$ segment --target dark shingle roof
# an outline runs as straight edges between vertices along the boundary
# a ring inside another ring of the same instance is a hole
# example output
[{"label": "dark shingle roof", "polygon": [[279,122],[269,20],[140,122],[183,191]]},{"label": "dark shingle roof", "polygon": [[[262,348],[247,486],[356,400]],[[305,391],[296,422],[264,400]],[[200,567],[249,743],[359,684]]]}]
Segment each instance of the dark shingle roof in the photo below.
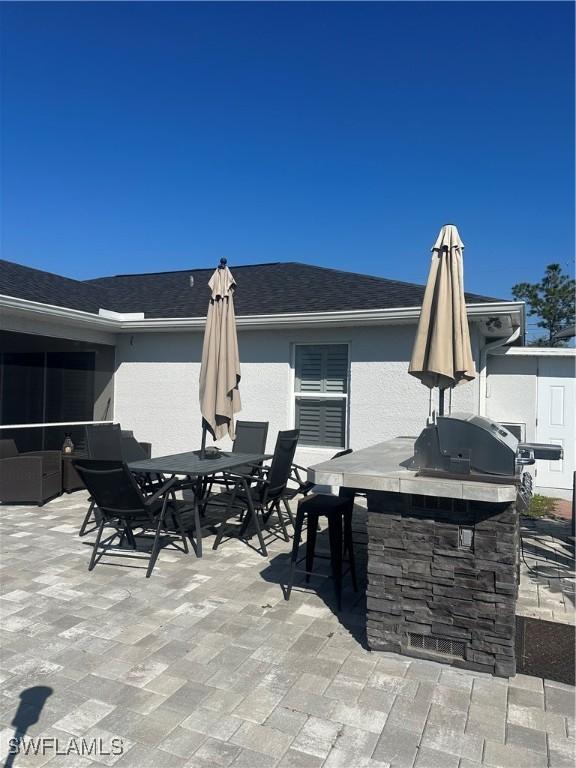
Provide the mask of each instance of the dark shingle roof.
[{"label": "dark shingle roof", "polygon": [[107,307],[111,300],[105,289],[80,281],[71,279],[4,260],[0,260],[0,294],[37,302],[84,311],[97,314],[100,307]]},{"label": "dark shingle roof", "polygon": [[[237,316],[248,315],[396,308],[421,305],[424,293],[424,286],[293,262],[231,267],[237,284],[235,307]],[[144,311],[147,317],[197,317],[206,315],[208,295],[207,284],[214,269],[194,269],[185,271],[115,276],[89,281],[91,285],[105,288],[113,299],[118,311],[131,312]],[[495,300],[467,293],[467,301],[474,303]],[[190,276],[194,277],[194,286],[190,287]]]},{"label": "dark shingle roof", "polygon": [[[9,262],[0,260],[0,294],[96,313],[102,308],[124,313],[144,312],[146,317],[157,318],[201,317],[206,314],[209,291],[207,284],[214,269],[194,269],[182,271],[112,276],[86,281],[78,281]],[[251,315],[397,308],[421,305],[425,286],[293,262],[231,267],[238,287],[235,299],[236,315]],[[496,300],[491,298],[467,293],[466,298],[471,304]]]}]

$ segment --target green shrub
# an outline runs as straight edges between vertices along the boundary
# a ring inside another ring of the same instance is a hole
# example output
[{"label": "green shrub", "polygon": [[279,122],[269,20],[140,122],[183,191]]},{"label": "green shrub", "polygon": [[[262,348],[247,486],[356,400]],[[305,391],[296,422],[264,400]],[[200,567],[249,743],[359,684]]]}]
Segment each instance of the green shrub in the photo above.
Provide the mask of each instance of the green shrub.
[{"label": "green shrub", "polygon": [[531,500],[529,508],[526,514],[531,517],[552,517],[555,515],[556,503],[558,499],[551,497],[535,494]]}]

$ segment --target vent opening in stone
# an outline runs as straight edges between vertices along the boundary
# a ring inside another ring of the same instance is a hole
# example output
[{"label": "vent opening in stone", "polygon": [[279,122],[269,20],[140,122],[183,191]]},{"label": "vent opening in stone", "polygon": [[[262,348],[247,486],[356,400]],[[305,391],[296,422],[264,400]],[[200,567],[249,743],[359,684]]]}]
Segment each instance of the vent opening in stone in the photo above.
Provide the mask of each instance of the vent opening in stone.
[{"label": "vent opening in stone", "polygon": [[465,642],[446,638],[438,638],[428,635],[424,635],[416,633],[408,633],[409,647],[443,655],[460,658],[464,658],[465,650]]}]

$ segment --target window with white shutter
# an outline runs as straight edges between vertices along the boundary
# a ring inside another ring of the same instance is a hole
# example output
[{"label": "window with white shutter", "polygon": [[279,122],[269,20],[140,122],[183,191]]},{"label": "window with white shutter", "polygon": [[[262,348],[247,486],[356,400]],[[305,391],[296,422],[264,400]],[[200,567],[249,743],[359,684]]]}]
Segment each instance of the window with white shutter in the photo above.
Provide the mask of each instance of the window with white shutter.
[{"label": "window with white shutter", "polygon": [[304,445],[340,448],[346,447],[348,400],[348,371],[349,365],[348,344],[303,345],[299,344],[295,346],[295,425],[300,431],[300,444]]}]

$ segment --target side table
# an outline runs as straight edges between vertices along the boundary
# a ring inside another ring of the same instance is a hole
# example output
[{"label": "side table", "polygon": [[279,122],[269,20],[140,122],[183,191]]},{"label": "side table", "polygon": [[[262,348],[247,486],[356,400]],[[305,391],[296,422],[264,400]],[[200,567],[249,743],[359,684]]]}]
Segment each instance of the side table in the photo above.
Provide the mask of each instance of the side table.
[{"label": "side table", "polygon": [[75,452],[71,454],[62,454],[62,488],[67,494],[85,488],[85,485],[76,471],[72,461],[79,458],[87,458],[87,453]]}]

